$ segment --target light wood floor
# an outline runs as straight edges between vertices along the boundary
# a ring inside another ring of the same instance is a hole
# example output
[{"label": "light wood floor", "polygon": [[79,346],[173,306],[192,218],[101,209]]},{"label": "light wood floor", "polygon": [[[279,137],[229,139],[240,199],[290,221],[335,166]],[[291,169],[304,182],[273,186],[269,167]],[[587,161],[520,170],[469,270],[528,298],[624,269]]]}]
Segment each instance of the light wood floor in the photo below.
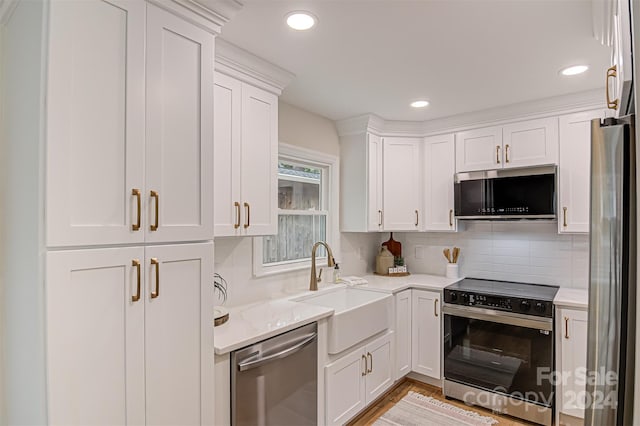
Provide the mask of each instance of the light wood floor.
[{"label": "light wood floor", "polygon": [[439,388],[409,379],[405,379],[405,381],[396,386],[374,403],[370,408],[348,424],[348,426],[353,426],[370,425],[378,418],[392,407],[410,391],[412,391],[444,401],[467,410],[474,411],[482,415],[493,417],[498,420],[497,426],[528,426],[533,424],[521,420],[506,416],[494,414],[489,410],[473,406],[468,406],[461,402],[456,400],[446,400]]}]

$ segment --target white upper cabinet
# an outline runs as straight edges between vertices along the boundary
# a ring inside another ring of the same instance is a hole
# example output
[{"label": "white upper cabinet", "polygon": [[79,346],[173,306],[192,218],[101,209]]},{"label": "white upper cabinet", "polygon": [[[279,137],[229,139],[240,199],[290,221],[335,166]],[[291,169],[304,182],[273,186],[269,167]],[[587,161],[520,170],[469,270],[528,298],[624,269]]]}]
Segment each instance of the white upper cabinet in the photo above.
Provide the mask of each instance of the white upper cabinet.
[{"label": "white upper cabinet", "polygon": [[210,240],[213,230],[213,178],[210,166],[213,160],[213,126],[211,122],[213,103],[213,59],[214,35],[146,2],[88,0],[81,2],[52,2],[50,10],[49,63],[47,82],[46,220],[47,245],[51,247],[177,241]]},{"label": "white upper cabinet", "polygon": [[455,147],[453,134],[447,134],[424,138],[424,164],[423,168],[424,186],[424,210],[425,214],[423,231],[457,231],[457,222],[454,216],[454,185],[455,163]]},{"label": "white upper cabinet", "polygon": [[214,139],[215,225],[215,236],[256,235],[269,235],[277,233],[277,168],[278,146],[278,103],[277,96],[216,71],[215,76],[215,106],[214,111],[215,133]]},{"label": "white upper cabinet", "polygon": [[591,141],[591,119],[604,117],[604,111],[597,110],[561,116],[559,120],[559,128],[560,142],[558,176],[558,210],[559,214],[558,223],[558,232],[563,233],[588,233],[590,222],[590,163]]},{"label": "white upper cabinet", "polygon": [[612,47],[611,66],[606,72],[606,97],[608,109],[613,110],[613,116],[618,117],[623,116],[629,113],[629,107],[633,99],[632,86],[633,79],[632,58],[631,31],[630,2],[627,0],[613,0],[615,12],[612,17]]},{"label": "white upper cabinet", "polygon": [[277,173],[278,151],[278,101],[277,96],[249,85],[243,85],[242,92],[242,130],[241,159],[242,163],[241,176],[242,205],[244,214],[242,226],[247,235],[272,235],[277,233]]},{"label": "white upper cabinet", "polygon": [[383,230],[392,231],[399,231],[420,230],[420,219],[424,220],[421,204],[421,140],[414,138],[398,138],[384,137],[383,142]]},{"label": "white upper cabinet", "polygon": [[502,168],[502,129],[499,127],[488,127],[458,133],[455,135],[456,167],[456,172],[464,172]]},{"label": "white upper cabinet", "polygon": [[369,231],[378,231],[383,229],[383,155],[382,138],[372,134],[367,134],[367,169],[366,176],[369,178],[367,196],[368,215],[367,226]]},{"label": "white upper cabinet", "polygon": [[511,124],[500,127],[489,127],[456,133],[456,172],[464,172],[554,164],[558,163],[558,123],[556,117],[525,121]]},{"label": "white upper cabinet", "polygon": [[343,136],[340,140],[340,182],[341,232],[358,232],[383,231],[383,158],[382,137],[368,132],[354,135]]},{"label": "white upper cabinet", "polygon": [[152,242],[207,240],[213,235],[213,177],[211,165],[213,161],[213,126],[210,118],[213,114],[213,70],[214,36],[155,6],[147,5],[147,85],[146,170],[147,230],[146,240]]},{"label": "white upper cabinet", "polygon": [[558,121],[556,117],[526,121],[503,126],[503,136],[502,163],[504,168],[510,168],[551,164],[557,164],[558,160]]},{"label": "white upper cabinet", "polygon": [[144,223],[137,223],[138,210],[137,197],[132,191],[144,191],[145,85],[144,31],[145,23],[145,2],[88,0],[81,2],[51,2],[50,7],[50,24],[47,96],[46,203],[46,218],[47,246],[58,246],[124,243],[138,243],[144,241]]}]

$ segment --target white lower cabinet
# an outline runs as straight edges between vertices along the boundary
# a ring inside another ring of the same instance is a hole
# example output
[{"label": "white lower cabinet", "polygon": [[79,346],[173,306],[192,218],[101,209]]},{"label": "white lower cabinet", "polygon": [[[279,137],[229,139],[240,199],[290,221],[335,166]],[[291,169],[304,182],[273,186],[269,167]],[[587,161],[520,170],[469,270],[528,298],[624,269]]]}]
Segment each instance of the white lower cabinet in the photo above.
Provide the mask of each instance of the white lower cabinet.
[{"label": "white lower cabinet", "polygon": [[213,287],[210,282],[213,263],[213,243],[57,251],[47,253],[46,300],[48,395],[49,423],[70,425],[93,424],[177,424],[188,425],[213,424]]},{"label": "white lower cabinet", "polygon": [[556,321],[557,339],[556,364],[558,376],[563,379],[559,381],[556,392],[556,406],[560,419],[559,424],[570,424],[571,417],[564,423],[562,417],[566,415],[576,418],[584,419],[584,401],[585,391],[584,374],[586,370],[587,337],[588,329],[588,312],[584,310],[568,309],[563,308],[557,310]]},{"label": "white lower cabinet", "polygon": [[412,353],[412,371],[428,376],[435,379],[441,379],[441,344],[442,337],[441,333],[440,306],[441,297],[440,292],[413,289],[412,294],[412,335],[411,339]]},{"label": "white lower cabinet", "polygon": [[393,333],[390,332],[331,363],[325,367],[325,391],[326,423],[332,425],[344,424],[367,405],[381,395],[393,384],[392,367],[392,343]]},{"label": "white lower cabinet", "polygon": [[408,289],[395,294],[395,327],[394,329],[396,342],[395,347],[395,379],[397,380],[408,374],[412,368],[411,338],[412,312],[412,290]]}]

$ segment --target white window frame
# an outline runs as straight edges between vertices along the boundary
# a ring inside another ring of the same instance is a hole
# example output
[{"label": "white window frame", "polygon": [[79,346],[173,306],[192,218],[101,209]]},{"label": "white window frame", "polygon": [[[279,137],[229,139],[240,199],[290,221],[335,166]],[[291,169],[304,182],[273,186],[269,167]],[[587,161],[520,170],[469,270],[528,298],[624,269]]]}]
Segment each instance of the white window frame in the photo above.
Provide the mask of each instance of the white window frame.
[{"label": "white window frame", "polygon": [[[326,169],[325,183],[323,181],[323,192],[328,204],[327,209],[328,213],[326,217],[327,242],[330,246],[336,261],[340,261],[339,207],[339,161],[338,157],[316,151],[287,144],[279,143],[279,160],[299,162]],[[311,259],[303,259],[266,265],[263,264],[263,237],[253,237],[253,273],[255,277],[265,276],[303,270],[311,268]],[[326,257],[318,257],[316,266],[327,266]]]}]

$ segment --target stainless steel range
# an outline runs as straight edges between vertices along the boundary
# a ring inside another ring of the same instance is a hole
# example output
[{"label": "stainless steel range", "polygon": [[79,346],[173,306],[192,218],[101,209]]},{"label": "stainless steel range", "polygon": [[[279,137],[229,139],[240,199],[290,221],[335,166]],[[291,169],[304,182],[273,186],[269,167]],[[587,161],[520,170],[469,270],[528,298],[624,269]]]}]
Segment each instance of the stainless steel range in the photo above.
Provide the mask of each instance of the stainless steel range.
[{"label": "stainless steel range", "polygon": [[467,278],[444,289],[444,395],[461,400],[469,404],[478,405],[506,414],[544,425],[551,425],[553,406],[554,339],[553,334],[553,300],[559,287],[551,286]]}]

